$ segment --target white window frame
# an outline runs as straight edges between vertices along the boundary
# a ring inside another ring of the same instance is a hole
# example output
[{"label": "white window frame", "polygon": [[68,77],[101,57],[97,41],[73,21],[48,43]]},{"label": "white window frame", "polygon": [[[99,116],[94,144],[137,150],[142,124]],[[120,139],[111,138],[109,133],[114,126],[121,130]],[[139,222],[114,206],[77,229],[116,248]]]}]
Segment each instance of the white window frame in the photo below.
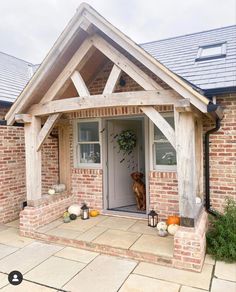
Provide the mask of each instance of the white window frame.
[{"label": "white window frame", "polygon": [[[101,119],[78,119],[74,121],[73,129],[74,128],[74,153],[74,166],[75,168],[92,169],[98,169],[102,168],[102,144],[101,125]],[[78,141],[79,137],[78,136],[79,131],[78,125],[82,123],[89,123],[92,122],[98,122],[98,128],[99,134],[98,132],[99,142],[93,141],[90,143],[82,142],[82,143]],[[81,163],[80,160],[80,149],[79,145],[81,145],[82,144],[99,144],[100,146],[100,163]]]},{"label": "white window frame", "polygon": [[[155,149],[154,134],[154,128],[155,124],[150,120],[149,127],[150,146],[150,165],[152,168],[152,170],[162,172],[176,172],[177,170],[177,165],[156,165],[155,161],[156,161]],[[160,114],[164,117],[174,117],[174,113],[170,112],[171,113],[162,113]]]}]

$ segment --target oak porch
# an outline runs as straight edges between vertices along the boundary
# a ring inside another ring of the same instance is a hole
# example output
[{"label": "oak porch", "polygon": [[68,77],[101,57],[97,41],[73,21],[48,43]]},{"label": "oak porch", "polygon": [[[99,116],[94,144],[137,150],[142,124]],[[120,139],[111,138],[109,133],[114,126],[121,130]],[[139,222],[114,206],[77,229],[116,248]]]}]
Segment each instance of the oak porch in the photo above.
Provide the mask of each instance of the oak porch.
[{"label": "oak porch", "polygon": [[[178,94],[172,90],[163,88],[133,63],[99,35],[95,35],[87,38],[60,74],[39,103],[30,106],[25,114],[16,115],[15,119],[25,123],[26,163],[27,200],[32,201],[40,199],[42,194],[41,177],[41,147],[55,125],[59,128],[59,156],[60,182],[65,184],[70,192],[70,159],[69,138],[66,123],[58,123],[62,114],[87,109],[126,106],[135,106],[140,107],[142,111],[163,133],[176,150],[177,156],[177,167],[179,202],[181,221],[182,225],[193,226],[196,218],[196,196],[202,197],[203,189],[202,171],[203,167],[202,158],[202,128],[201,123],[202,117],[200,112],[193,104],[198,104],[195,99],[184,99]],[[93,57],[94,47],[102,53],[113,62],[113,67],[108,78],[102,94],[98,95],[91,95],[80,71],[88,60]],[[115,93],[114,90],[122,71],[128,75],[145,90],[140,91]],[[160,105],[174,105],[175,131],[154,107]],[[71,79],[78,93],[78,97],[58,98],[59,93]],[[202,104],[201,108],[206,110]]]}]

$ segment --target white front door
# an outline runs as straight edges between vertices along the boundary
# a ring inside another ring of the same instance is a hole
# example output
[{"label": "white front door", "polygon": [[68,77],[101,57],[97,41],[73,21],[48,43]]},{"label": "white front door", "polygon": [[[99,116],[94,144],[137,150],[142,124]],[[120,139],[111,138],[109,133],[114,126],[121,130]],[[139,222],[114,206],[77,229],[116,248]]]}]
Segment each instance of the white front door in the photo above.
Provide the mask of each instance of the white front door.
[{"label": "white front door", "polygon": [[[132,189],[133,181],[130,174],[136,171],[141,171],[139,172],[145,173],[145,159],[143,132],[143,127],[142,120],[111,120],[107,122],[108,124],[108,135],[107,139],[108,147],[108,155],[107,159],[108,171],[108,209],[132,205],[136,203],[135,196]],[[137,143],[135,149],[129,154],[124,155],[123,151],[119,151],[119,146],[117,142],[117,135],[124,130],[133,130],[137,137]]]}]

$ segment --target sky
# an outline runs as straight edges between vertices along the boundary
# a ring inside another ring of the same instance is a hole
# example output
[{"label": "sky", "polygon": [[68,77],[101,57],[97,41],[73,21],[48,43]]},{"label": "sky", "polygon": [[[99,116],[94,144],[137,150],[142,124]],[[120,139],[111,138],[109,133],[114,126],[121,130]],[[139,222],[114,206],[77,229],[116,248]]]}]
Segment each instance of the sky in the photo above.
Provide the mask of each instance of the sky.
[{"label": "sky", "polygon": [[[99,13],[136,42],[142,43],[195,32],[236,24],[236,0],[87,0],[87,3],[97,10]],[[0,51],[1,51],[36,64],[41,63],[44,58],[60,34],[74,14],[77,7],[83,2],[76,0],[0,0]]]}]

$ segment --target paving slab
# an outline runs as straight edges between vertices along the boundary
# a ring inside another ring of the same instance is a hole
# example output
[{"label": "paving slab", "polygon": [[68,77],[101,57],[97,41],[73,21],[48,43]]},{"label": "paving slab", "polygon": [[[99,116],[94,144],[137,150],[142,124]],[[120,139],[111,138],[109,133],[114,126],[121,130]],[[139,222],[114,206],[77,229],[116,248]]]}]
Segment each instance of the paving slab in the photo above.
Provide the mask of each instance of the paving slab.
[{"label": "paving slab", "polygon": [[10,284],[2,289],[1,292],[56,292],[56,290],[33,283],[26,281],[23,280],[21,284],[17,286],[10,285]]},{"label": "paving slab", "polygon": [[203,289],[208,290],[210,285],[211,278],[213,267],[212,265],[204,264],[203,268],[201,273],[194,272],[190,271],[186,271],[169,267],[162,266],[149,263],[140,262],[136,268],[133,273],[137,274],[151,277],[156,278],[162,280],[178,283],[187,286]]},{"label": "paving slab", "polygon": [[77,275],[63,287],[66,290],[74,292],[80,291],[81,292],[86,292],[91,291],[102,292],[106,291],[108,292],[117,291],[125,280],[135,267],[137,263],[134,261],[109,256],[101,255],[89,264]]},{"label": "paving slab", "polygon": [[67,259],[68,259],[81,262],[86,264],[90,262],[96,257],[100,254],[98,253],[89,251],[81,249],[79,249],[71,247],[67,247],[63,249],[55,254],[55,256],[60,257]]},{"label": "paving slab", "polygon": [[160,255],[164,256],[173,257],[173,251],[174,241],[172,236],[164,237],[149,235],[144,234],[132,245],[130,249],[133,250],[143,252],[151,253],[156,255]]},{"label": "paving slab", "polygon": [[115,217],[107,217],[106,219],[101,222],[97,224],[97,226],[101,226],[103,227],[115,229],[122,230],[126,231],[127,230],[134,224],[138,221],[134,219],[125,218]]},{"label": "paving slab", "polygon": [[81,231],[71,230],[63,228],[59,227],[61,228],[55,228],[50,230],[45,233],[51,235],[52,235],[65,238],[73,239],[77,237],[81,234],[83,233]]},{"label": "paving slab", "polygon": [[221,261],[217,261],[216,263],[215,270],[215,276],[218,278],[231,281],[235,281],[236,283],[236,263],[226,263]]},{"label": "paving slab", "polygon": [[39,242],[33,242],[33,243],[27,246],[0,260],[0,271],[8,273],[12,271],[13,270],[17,270],[24,274],[48,258],[55,253],[62,249],[63,247],[57,245],[53,245]]},{"label": "paving slab", "polygon": [[55,220],[46,225],[43,226],[37,229],[38,232],[43,233],[47,232],[48,231],[59,226],[62,226],[63,224],[63,222],[61,218],[56,220]]},{"label": "paving slab", "polygon": [[206,254],[204,263],[205,262],[206,264],[210,264],[215,265],[215,260],[212,256],[211,258],[211,255],[207,254]]},{"label": "paving slab", "polygon": [[17,220],[15,220],[5,224],[5,225],[10,227],[19,228],[19,223],[20,225],[19,220],[18,218]]},{"label": "paving slab", "polygon": [[153,228],[147,225],[147,222],[138,221],[130,227],[127,231],[135,232],[144,234],[157,236],[157,229],[155,228]]},{"label": "paving slab", "polygon": [[0,259],[1,259],[10,254],[18,250],[18,248],[5,245],[1,244],[0,245]]},{"label": "paving slab", "polygon": [[213,278],[211,290],[211,292],[235,292],[236,290],[236,283],[234,282],[227,281],[220,279]]},{"label": "paving slab", "polygon": [[85,264],[70,260],[52,256],[36,267],[24,275],[24,278],[28,280],[37,281],[37,283],[39,283],[53,287],[58,288],[60,288],[71,279],[81,270],[85,267]]},{"label": "paving slab", "polygon": [[180,292],[199,292],[210,291],[208,290],[204,290],[196,288],[189,287],[185,286],[182,286]]},{"label": "paving slab", "polygon": [[[1,288],[7,285],[8,284],[9,284],[8,280],[8,276],[7,275],[0,272],[0,288]],[[1,290],[2,292],[2,289]]]},{"label": "paving slab", "polygon": [[119,291],[120,292],[171,292],[178,292],[180,287],[180,285],[159,280],[143,276],[131,274],[125,282]]},{"label": "paving slab", "polygon": [[93,242],[101,244],[108,245],[114,247],[124,248],[127,249],[139,238],[141,234],[130,232],[118,230],[109,229],[101,235],[94,240],[93,241]]},{"label": "paving slab", "polygon": [[14,247],[18,247],[20,248],[25,246],[33,242],[34,240],[30,238],[23,237],[19,235],[19,230],[15,228],[9,228],[0,232],[0,243]]},{"label": "paving slab", "polygon": [[1,224],[0,225],[0,233],[1,235],[1,231],[8,229],[9,227],[5,225]]},{"label": "paving slab", "polygon": [[96,217],[91,217],[90,219],[86,220],[82,220],[80,217],[75,220],[68,223],[65,223],[63,224],[63,228],[76,230],[84,232],[90,229],[107,218],[108,217],[100,215]]},{"label": "paving slab", "polygon": [[100,235],[106,231],[108,229],[105,227],[99,226],[95,226],[90,229],[86,231],[77,237],[76,239],[84,241],[88,241],[88,242],[92,241],[98,237]]}]

